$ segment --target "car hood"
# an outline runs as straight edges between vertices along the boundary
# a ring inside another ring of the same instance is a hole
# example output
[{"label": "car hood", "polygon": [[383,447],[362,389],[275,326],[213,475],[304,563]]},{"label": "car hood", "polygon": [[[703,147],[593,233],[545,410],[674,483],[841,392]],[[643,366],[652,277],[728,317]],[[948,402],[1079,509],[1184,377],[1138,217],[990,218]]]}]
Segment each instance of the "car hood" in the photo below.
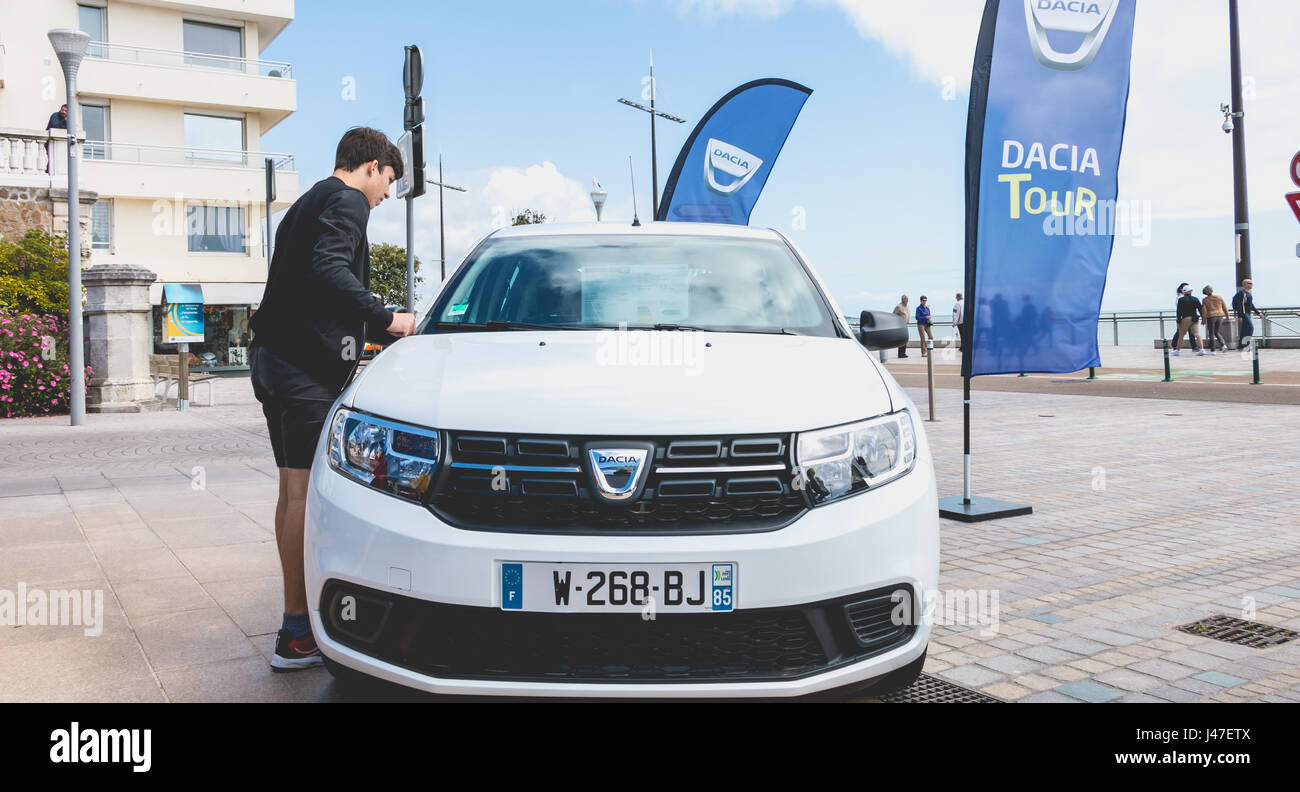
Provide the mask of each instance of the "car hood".
[{"label": "car hood", "polygon": [[613,330],[609,331],[540,331],[460,332],[408,337],[393,344],[367,365],[350,392],[350,405],[376,415],[428,427],[487,432],[599,435],[731,434],[802,431],[861,419],[891,411],[891,396],[878,367],[856,340],[772,334]]}]

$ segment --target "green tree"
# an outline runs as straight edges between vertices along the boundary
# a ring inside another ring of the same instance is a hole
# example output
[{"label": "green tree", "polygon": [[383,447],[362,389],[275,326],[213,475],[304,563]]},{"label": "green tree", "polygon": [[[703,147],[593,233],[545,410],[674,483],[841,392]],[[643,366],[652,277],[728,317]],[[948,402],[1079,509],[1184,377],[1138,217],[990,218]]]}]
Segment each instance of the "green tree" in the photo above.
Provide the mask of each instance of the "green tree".
[{"label": "green tree", "polygon": [[526,209],[516,213],[512,219],[511,225],[514,226],[544,223],[547,218],[542,212],[530,209]]},{"label": "green tree", "polygon": [[[404,247],[383,243],[371,243],[370,248],[370,264],[371,268],[370,289],[377,294],[389,305],[406,305],[406,251]],[[415,281],[417,294],[423,279],[419,274],[421,263],[418,256],[414,259]]]},{"label": "green tree", "polygon": [[38,228],[30,228],[17,243],[0,238],[0,308],[7,308],[17,313],[34,313],[64,315],[68,314],[68,251],[65,238],[48,233]]}]

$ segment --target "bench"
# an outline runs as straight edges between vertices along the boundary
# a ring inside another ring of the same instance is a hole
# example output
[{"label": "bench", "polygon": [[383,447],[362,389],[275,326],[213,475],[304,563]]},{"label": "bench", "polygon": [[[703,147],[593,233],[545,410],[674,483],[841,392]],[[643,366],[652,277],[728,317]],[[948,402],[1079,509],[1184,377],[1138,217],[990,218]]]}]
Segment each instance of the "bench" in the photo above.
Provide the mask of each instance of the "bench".
[{"label": "bench", "polygon": [[[164,386],[161,399],[165,402],[173,386],[179,391],[180,365],[177,355],[168,355],[152,354],[150,358],[150,374],[156,395],[159,384]],[[188,381],[191,387],[199,385],[207,385],[209,394],[209,406],[214,406],[213,382],[218,378],[211,374],[190,371],[188,375]]]}]

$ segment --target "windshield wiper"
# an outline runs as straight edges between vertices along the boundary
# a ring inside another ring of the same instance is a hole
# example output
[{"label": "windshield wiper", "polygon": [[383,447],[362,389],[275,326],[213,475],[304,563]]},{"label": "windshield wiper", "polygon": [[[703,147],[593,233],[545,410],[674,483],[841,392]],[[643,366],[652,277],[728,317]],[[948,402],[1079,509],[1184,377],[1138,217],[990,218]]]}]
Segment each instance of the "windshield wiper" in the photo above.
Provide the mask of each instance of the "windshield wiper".
[{"label": "windshield wiper", "polygon": [[685,324],[671,323],[656,323],[650,328],[656,331],[677,331],[681,330],[694,331],[707,331],[709,328]]},{"label": "windshield wiper", "polygon": [[528,330],[564,330],[587,329],[582,326],[570,324],[544,324],[497,320],[493,320],[485,322],[451,322],[441,321],[432,323],[435,330],[469,330],[492,331]]}]

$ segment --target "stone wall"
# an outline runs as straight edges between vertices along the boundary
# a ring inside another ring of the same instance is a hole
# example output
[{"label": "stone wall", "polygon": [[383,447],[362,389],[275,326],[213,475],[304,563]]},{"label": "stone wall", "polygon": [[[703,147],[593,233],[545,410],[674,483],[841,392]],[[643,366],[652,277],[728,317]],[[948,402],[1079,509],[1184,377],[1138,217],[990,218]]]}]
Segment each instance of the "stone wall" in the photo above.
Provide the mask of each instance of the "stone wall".
[{"label": "stone wall", "polygon": [[[31,228],[38,228],[57,235],[66,235],[68,230],[67,215],[67,190],[63,188],[47,188],[32,186],[0,185],[0,236],[11,241],[19,239]],[[98,201],[98,193],[81,189],[79,193],[81,233],[81,255],[84,262],[89,258],[91,250],[91,219],[93,205]]]},{"label": "stone wall", "polygon": [[36,187],[0,186],[0,235],[11,241],[21,238],[29,228],[37,227],[49,231],[53,231],[54,222],[52,205],[49,199],[49,189]]}]

